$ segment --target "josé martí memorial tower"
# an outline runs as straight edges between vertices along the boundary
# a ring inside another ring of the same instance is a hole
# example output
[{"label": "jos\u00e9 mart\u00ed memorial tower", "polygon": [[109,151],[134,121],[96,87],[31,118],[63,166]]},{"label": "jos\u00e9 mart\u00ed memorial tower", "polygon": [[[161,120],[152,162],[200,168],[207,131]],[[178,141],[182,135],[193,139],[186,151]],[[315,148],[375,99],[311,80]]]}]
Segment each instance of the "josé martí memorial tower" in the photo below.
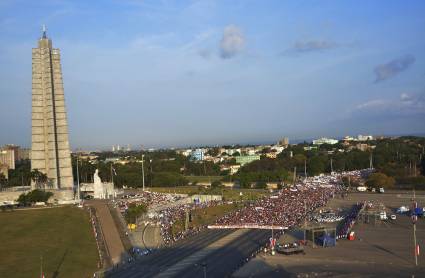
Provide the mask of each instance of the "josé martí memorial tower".
[{"label": "jos\u00e9 mart\u00ed memorial tower", "polygon": [[[54,198],[65,200],[73,199],[73,177],[70,153],[67,118],[65,104],[63,83],[60,59],[60,50],[52,47],[52,41],[47,37],[45,27],[43,26],[42,36],[38,41],[38,47],[32,49],[32,133],[31,166],[32,170],[36,169],[47,175],[48,181],[44,188],[54,192]],[[33,188],[37,185],[33,184]]]}]

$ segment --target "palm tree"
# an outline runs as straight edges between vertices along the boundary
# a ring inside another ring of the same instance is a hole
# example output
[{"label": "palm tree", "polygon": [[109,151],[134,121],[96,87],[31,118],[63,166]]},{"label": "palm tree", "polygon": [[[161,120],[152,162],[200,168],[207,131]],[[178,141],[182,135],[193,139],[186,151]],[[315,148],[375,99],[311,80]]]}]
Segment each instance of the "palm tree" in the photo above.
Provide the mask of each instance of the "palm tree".
[{"label": "palm tree", "polygon": [[35,170],[32,170],[30,176],[31,176],[31,180],[35,183],[36,188],[44,188],[48,180],[47,175],[41,172],[37,169],[33,169]]},{"label": "palm tree", "polygon": [[5,187],[7,183],[7,180],[4,174],[2,173],[0,173],[0,189],[2,189],[4,185]]}]

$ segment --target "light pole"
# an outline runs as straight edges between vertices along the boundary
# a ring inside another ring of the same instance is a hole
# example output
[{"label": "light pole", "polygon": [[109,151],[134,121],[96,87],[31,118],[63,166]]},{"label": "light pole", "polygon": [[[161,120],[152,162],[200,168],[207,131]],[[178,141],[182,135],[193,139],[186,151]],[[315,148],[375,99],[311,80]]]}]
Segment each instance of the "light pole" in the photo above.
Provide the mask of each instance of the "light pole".
[{"label": "light pole", "polygon": [[201,265],[203,268],[203,270],[204,278],[208,277],[207,276],[207,271],[206,273],[207,269],[207,263],[206,262],[202,262]]},{"label": "light pole", "polygon": [[144,154],[142,154],[142,186],[144,192],[145,190],[145,186],[144,171]]},{"label": "light pole", "polygon": [[79,156],[77,153],[77,166],[76,170],[77,174],[77,195],[78,199],[77,199],[79,202],[80,198],[80,188],[79,173]]},{"label": "light pole", "polygon": [[418,262],[417,255],[418,255],[417,248],[416,230],[416,223],[417,219],[416,210],[417,205],[416,200],[415,185],[413,188],[413,213],[412,217],[413,227],[414,245],[415,262],[415,266],[419,265],[418,264]]},{"label": "light pole", "polygon": [[150,164],[150,187],[152,187],[152,182],[153,178],[152,171],[152,159],[149,160]]},{"label": "light pole", "polygon": [[303,228],[304,232],[304,245],[306,242],[306,227],[307,213],[306,202],[304,199],[304,230]]}]

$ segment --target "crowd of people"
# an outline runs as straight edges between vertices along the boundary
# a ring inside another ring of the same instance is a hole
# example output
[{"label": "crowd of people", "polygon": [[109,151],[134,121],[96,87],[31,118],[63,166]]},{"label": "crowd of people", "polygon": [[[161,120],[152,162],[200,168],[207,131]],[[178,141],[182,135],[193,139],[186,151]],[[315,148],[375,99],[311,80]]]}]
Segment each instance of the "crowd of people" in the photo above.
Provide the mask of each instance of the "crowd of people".
[{"label": "crowd of people", "polygon": [[316,208],[325,206],[328,200],[343,192],[341,182],[342,176],[363,177],[368,170],[354,171],[309,177],[298,183],[289,187],[285,187],[276,194],[260,199],[240,209],[230,213],[218,219],[211,227],[232,228],[244,227],[267,228],[273,227],[277,228],[286,229],[295,226],[311,214]]},{"label": "crowd of people", "polygon": [[358,203],[354,205],[350,212],[349,212],[341,224],[338,226],[337,231],[337,239],[346,238],[347,238],[348,235],[351,229],[354,225],[358,215],[359,215],[360,211],[364,208],[366,204],[364,202],[362,203]]},{"label": "crowd of people", "polygon": [[183,221],[183,225],[186,218],[186,213],[188,213],[188,218],[191,212],[196,209],[202,209],[207,207],[216,206],[224,203],[220,201],[209,201],[207,202],[202,202],[186,204],[182,204],[175,206],[169,207],[161,210],[157,217],[157,221],[159,222],[161,229],[161,233],[164,243],[168,245],[169,244],[193,235],[206,228],[206,226],[189,227],[187,230],[183,229],[179,231],[172,231],[172,225],[178,221]]},{"label": "crowd of people", "polygon": [[[306,218],[311,217],[316,208],[325,206],[329,200],[337,194],[344,192],[341,183],[341,177],[349,175],[355,178],[361,178],[365,175],[365,171],[353,171],[336,174],[316,176],[307,178],[291,186],[282,189],[276,193],[246,204],[243,208],[231,212],[216,220],[214,224],[209,227],[214,228],[264,228],[287,229],[297,225]],[[156,208],[155,214],[150,220],[160,225],[161,234],[165,244],[169,244],[194,234],[207,227],[205,226],[199,226],[195,228],[181,229],[174,229],[173,224],[180,222],[181,226],[185,225],[186,214],[190,215],[190,212],[198,208],[203,208],[222,204],[222,201],[196,202],[190,203],[178,202],[182,197],[175,195],[158,193],[145,191],[137,194],[126,195],[116,202],[122,213],[125,213],[130,203],[142,204],[146,205],[149,209]]]},{"label": "crowd of people", "polygon": [[118,200],[115,201],[115,204],[119,209],[122,214],[126,214],[125,213],[129,206],[129,204],[144,205],[149,209],[171,203],[173,203],[183,198],[181,195],[177,195],[160,193],[147,191],[143,191],[137,193],[131,194],[127,194]]},{"label": "crowd of people", "polygon": [[260,199],[242,208],[224,216],[218,219],[215,224],[216,226],[243,227],[273,227],[286,229],[296,225],[317,208],[325,205],[329,199],[333,197],[341,188],[337,185],[326,187],[315,187],[304,184],[299,184],[292,188],[284,188],[277,194]]}]

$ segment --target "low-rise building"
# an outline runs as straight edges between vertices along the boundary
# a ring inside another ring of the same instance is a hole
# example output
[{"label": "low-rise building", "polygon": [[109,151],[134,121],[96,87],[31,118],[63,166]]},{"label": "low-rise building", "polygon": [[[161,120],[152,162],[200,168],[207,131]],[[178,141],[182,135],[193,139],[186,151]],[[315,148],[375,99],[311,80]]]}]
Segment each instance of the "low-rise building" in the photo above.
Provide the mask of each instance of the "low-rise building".
[{"label": "low-rise building", "polygon": [[242,165],[230,165],[230,174],[232,175],[236,174],[239,170],[241,166]]},{"label": "low-rise building", "polygon": [[313,143],[314,145],[329,144],[331,145],[339,143],[338,142],[338,140],[330,138],[326,138],[324,137],[319,139],[313,140]]},{"label": "low-rise building", "polygon": [[277,153],[275,152],[269,152],[265,154],[266,157],[272,159],[276,159],[277,157]]},{"label": "low-rise building", "polygon": [[256,160],[260,160],[260,155],[244,155],[242,156],[236,156],[235,159],[236,159],[236,163],[240,164],[242,166],[246,164]]},{"label": "low-rise building", "polygon": [[8,168],[9,169],[15,169],[15,157],[16,151],[15,149],[7,148],[3,148],[1,149],[0,150],[0,164],[6,165]]},{"label": "low-rise building", "polygon": [[191,154],[191,158],[196,161],[203,161],[204,159],[204,150],[202,149],[198,149],[194,150]]},{"label": "low-rise building", "polygon": [[357,140],[360,141],[366,141],[370,140],[369,141],[373,140],[373,136],[371,135],[358,135]]}]

